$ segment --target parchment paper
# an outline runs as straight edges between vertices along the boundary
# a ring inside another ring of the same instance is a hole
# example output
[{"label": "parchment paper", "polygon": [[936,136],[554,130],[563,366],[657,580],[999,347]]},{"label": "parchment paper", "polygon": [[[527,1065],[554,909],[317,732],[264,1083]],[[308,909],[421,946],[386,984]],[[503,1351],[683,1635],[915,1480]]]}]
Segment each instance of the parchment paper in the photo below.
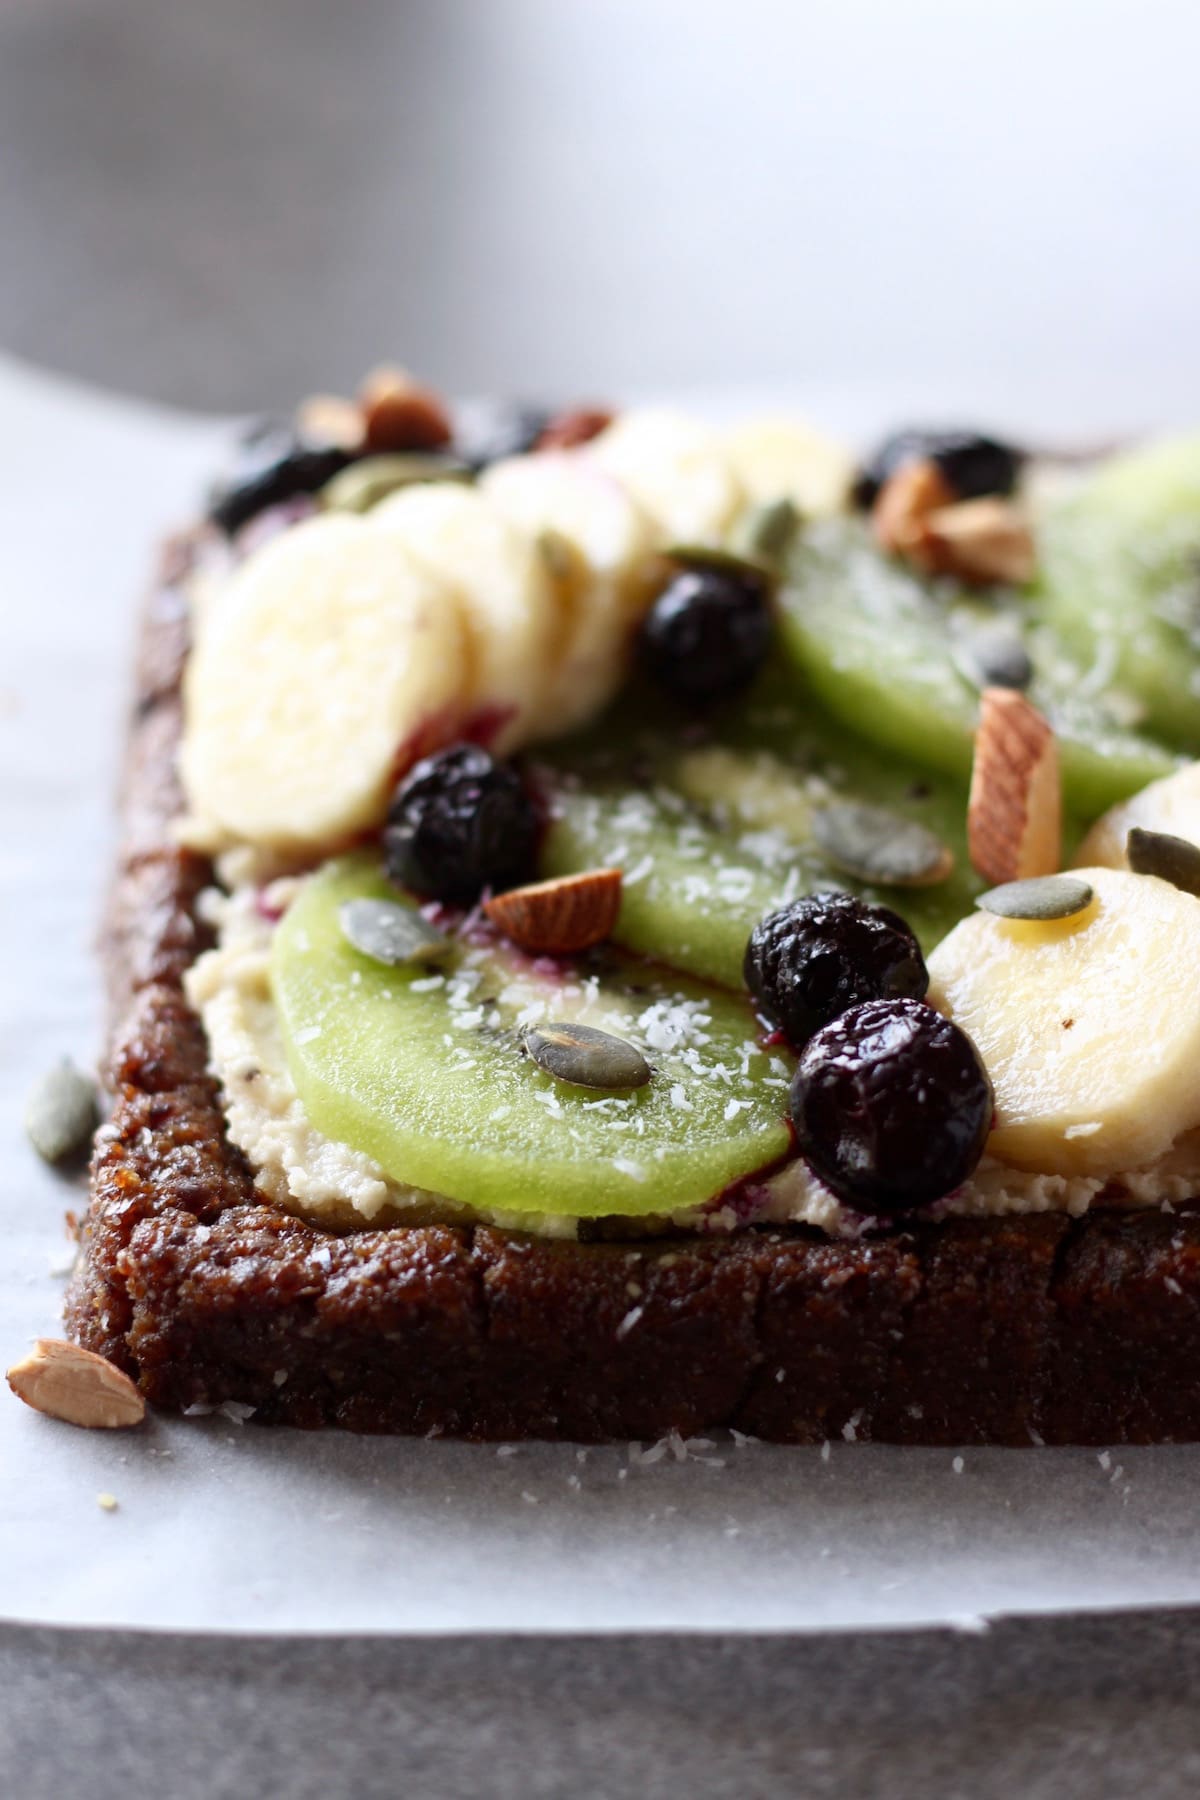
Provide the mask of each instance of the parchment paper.
[{"label": "parchment paper", "polygon": [[[839,1443],[826,1451],[781,1449],[725,1438],[659,1448],[490,1447],[270,1431],[224,1417],[153,1421],[137,1434],[83,1433],[36,1416],[0,1389],[0,1617],[37,1622],[236,1632],[783,1631],[956,1623],[972,1628],[999,1614],[1200,1601],[1194,1514],[1200,1452],[1186,1447],[1131,1451],[908,1451]],[[69,1244],[62,1217],[84,1202],[81,1185],[45,1171],[23,1139],[20,1114],[30,1081],[63,1052],[87,1065],[99,1046],[98,984],[90,947],[109,860],[112,798],[135,610],[156,536],[192,509],[227,428],[116,403],[0,362],[0,1327],[0,1358],[13,1362],[35,1334],[56,1334]]]}]

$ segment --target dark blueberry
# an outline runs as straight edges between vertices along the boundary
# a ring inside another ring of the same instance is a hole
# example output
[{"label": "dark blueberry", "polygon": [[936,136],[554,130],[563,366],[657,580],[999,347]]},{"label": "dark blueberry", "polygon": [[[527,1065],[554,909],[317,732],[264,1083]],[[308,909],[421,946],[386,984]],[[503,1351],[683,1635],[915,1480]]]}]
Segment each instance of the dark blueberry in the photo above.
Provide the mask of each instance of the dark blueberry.
[{"label": "dark blueberry", "polygon": [[268,421],[258,426],[243,440],[233,470],[210,494],[209,517],[230,536],[261,512],[299,496],[313,494],[354,459],[343,446],[303,441],[291,427]]},{"label": "dark blueberry", "polygon": [[800,1151],[823,1182],[847,1205],[862,1213],[891,1216],[925,1206],[953,1192],[972,1174],[983,1152],[995,1109],[991,1084],[974,1043],[958,1026],[918,1000],[876,1000],[853,1008],[814,1034],[802,1051],[791,1089],[791,1114]]},{"label": "dark blueberry", "polygon": [[455,427],[452,447],[454,454],[477,473],[498,460],[531,451],[555,416],[551,409],[515,402],[477,402],[465,404],[455,410]]},{"label": "dark blueberry", "polygon": [[383,836],[385,865],[390,879],[419,893],[448,902],[471,903],[485,887],[498,891],[522,883],[532,875],[540,827],[538,812],[515,771],[476,745],[458,744],[417,763],[395,790]]},{"label": "dark blueberry", "polygon": [[681,569],[659,595],[644,622],[640,639],[643,662],[658,682],[685,702],[704,705],[742,690],[754,678],[768,654],[772,633],[771,580],[762,570],[731,558]]},{"label": "dark blueberry", "polygon": [[923,459],[933,460],[959,500],[1012,493],[1024,458],[1023,451],[991,437],[965,430],[916,428],[897,432],[885,439],[863,466],[854,491],[859,506],[870,507],[887,479],[906,463]]},{"label": "dark blueberry", "polygon": [[763,1014],[782,1030],[794,1048],[799,1048],[820,1028],[852,1007],[869,1000],[901,998],[920,1000],[928,989],[928,975],[918,940],[904,920],[893,911],[838,891],[809,895],[763,918],[752,931],[745,954],[744,977]]}]

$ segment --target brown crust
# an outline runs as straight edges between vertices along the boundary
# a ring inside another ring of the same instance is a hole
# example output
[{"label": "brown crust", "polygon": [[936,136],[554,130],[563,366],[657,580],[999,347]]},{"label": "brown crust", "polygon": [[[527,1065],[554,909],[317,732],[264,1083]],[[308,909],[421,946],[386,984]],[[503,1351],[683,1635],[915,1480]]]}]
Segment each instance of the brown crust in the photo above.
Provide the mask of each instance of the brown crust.
[{"label": "brown crust", "polygon": [[773,1441],[816,1442],[832,1435],[911,1443],[1147,1442],[1200,1437],[1200,1212],[1099,1211],[1077,1222],[1060,1215],[931,1223],[849,1244],[800,1228],[625,1243],[554,1243],[481,1228],[422,1227],[329,1234],[263,1202],[239,1153],[229,1143],[200,1024],[181,995],[182,974],[204,941],[193,907],[208,865],[171,845],[167,827],[180,802],[173,769],[186,632],[177,555],[147,614],[122,806],[125,833],[104,934],[113,1019],[107,1062],[115,1112],[97,1137],[83,1255],[66,1302],[71,1336],[130,1372],[150,1402],[169,1409],[236,1399],[271,1423],[486,1437],[643,1438],[725,1424]]}]

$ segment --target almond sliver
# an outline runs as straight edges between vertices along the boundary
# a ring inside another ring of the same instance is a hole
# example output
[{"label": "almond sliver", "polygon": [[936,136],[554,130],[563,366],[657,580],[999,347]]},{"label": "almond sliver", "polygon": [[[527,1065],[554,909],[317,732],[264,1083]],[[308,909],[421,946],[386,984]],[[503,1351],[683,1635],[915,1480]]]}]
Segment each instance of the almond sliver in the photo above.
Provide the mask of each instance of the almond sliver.
[{"label": "almond sliver", "polygon": [[968,842],[970,859],[977,872],[992,885],[1057,872],[1061,861],[1061,784],[1056,736],[1048,721],[1019,691],[994,687],[983,690],[968,805]]}]

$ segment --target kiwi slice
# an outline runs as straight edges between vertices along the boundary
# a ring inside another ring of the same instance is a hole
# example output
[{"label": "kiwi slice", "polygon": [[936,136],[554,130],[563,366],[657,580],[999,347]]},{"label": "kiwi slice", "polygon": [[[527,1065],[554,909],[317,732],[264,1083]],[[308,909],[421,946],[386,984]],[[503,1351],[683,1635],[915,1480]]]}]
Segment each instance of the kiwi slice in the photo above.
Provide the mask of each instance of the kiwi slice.
[{"label": "kiwi slice", "polygon": [[1080,695],[1079,687],[1091,665],[1087,644],[1075,658],[1044,595],[1035,613],[1022,598],[1011,593],[984,600],[948,581],[930,582],[878,551],[865,524],[855,519],[817,523],[798,540],[789,558],[781,598],[780,648],[802,685],[842,724],[880,747],[965,780],[969,774],[978,712],[977,682],[964,673],[964,649],[985,625],[1002,626],[1028,651],[1035,673],[1026,690],[1059,732],[1065,801],[1072,812],[1089,819],[1177,766],[1168,750],[1126,727],[1101,692]]},{"label": "kiwi slice", "polygon": [[[784,1120],[791,1059],[760,1046],[749,1001],[610,951],[561,968],[535,962],[499,942],[458,940],[438,970],[384,965],[353,947],[338,920],[342,908],[354,900],[404,900],[381,878],[375,858],[362,854],[328,864],[308,881],[276,931],[270,975],[292,1077],[310,1119],[324,1133],[370,1155],[394,1178],[488,1213],[578,1216],[659,1214],[701,1205],[735,1182],[786,1155],[790,1139]],[[643,1085],[603,1092],[552,1077],[528,1052],[529,1031],[541,1022],[589,1026],[638,1050],[652,1072]]]}]

